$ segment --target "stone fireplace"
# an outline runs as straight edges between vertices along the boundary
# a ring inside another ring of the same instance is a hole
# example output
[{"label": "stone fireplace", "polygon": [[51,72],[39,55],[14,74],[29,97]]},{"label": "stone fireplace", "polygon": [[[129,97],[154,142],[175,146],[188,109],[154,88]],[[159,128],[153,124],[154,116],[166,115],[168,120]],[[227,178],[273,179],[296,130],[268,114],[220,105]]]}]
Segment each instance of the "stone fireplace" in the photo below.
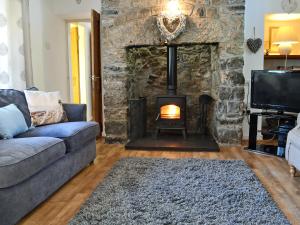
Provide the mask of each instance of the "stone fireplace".
[{"label": "stone fireplace", "polygon": [[[178,94],[186,96],[187,114],[187,128],[189,133],[197,132],[197,122],[199,111],[199,95],[209,95],[214,101],[209,110],[208,118],[210,131],[218,142],[224,144],[236,144],[240,143],[242,136],[243,107],[244,91],[243,60],[244,44],[244,16],[245,0],[186,0],[180,2],[185,15],[188,15],[186,31],[171,44],[178,46],[177,66],[178,74]],[[103,50],[103,71],[104,113],[106,139],[108,143],[128,141],[128,108],[130,99],[147,98],[147,130],[155,130],[154,124],[156,113],[156,96],[166,95],[167,77],[167,49],[156,26],[156,17],[164,8],[167,1],[139,0],[102,0]]]},{"label": "stone fireplace", "polygon": [[[213,99],[217,99],[217,91],[220,85],[218,57],[218,44],[184,44],[177,46],[177,94],[183,96],[187,96],[187,123],[188,133],[195,133],[197,129],[197,123],[199,111],[199,96],[205,94],[210,95]],[[160,46],[136,47],[128,48],[127,54],[128,74],[130,78],[129,83],[129,99],[136,99],[140,96],[146,96],[148,108],[147,115],[147,130],[151,132],[155,130],[155,117],[157,116],[156,109],[156,100],[158,95],[167,95],[167,46]],[[209,119],[211,124],[213,123],[212,116]]]}]

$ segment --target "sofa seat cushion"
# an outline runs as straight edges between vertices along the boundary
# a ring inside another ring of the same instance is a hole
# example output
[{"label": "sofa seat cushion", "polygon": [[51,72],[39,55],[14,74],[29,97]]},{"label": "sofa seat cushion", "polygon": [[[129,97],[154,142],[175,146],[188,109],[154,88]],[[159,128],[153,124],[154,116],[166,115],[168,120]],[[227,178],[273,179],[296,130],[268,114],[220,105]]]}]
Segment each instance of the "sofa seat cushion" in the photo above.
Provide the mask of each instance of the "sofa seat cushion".
[{"label": "sofa seat cushion", "polygon": [[71,152],[75,151],[81,147],[86,143],[91,140],[96,138],[99,133],[99,124],[95,122],[69,122],[65,123],[54,124],[37,127],[22,134],[17,136],[22,138],[27,137],[51,137],[63,139],[67,148],[67,152]]},{"label": "sofa seat cushion", "polygon": [[55,138],[43,137],[37,137],[35,138],[23,138],[4,140],[0,140],[0,188],[6,188],[20,183],[38,172],[49,165],[66,155],[66,149],[63,141],[59,139]]}]

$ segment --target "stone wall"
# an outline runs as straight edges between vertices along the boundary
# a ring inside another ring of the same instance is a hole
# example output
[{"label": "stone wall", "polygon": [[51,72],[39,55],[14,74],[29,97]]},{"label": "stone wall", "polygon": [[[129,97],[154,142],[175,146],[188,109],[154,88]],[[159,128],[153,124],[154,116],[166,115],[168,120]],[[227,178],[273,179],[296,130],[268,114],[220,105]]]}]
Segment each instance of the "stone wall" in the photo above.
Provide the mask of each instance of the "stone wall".
[{"label": "stone wall", "polygon": [[[218,48],[212,56],[212,62],[217,62],[213,66],[218,67],[212,75],[211,83],[217,88],[211,91],[216,100],[216,106],[213,117],[214,125],[214,134],[219,143],[233,144],[240,143],[242,136],[242,107],[244,96],[243,55],[244,51],[244,20],[245,0],[180,0],[182,11],[188,16],[186,30],[180,37],[175,40],[173,44],[208,44],[212,46],[217,44]],[[136,46],[156,46],[163,45],[164,41],[160,35],[156,26],[156,16],[164,10],[167,0],[102,0],[102,8],[103,72],[104,113],[106,138],[106,142],[123,142],[127,140],[127,121],[128,99],[132,97],[130,69],[128,65],[128,48]],[[154,84],[161,79],[154,77]]]}]

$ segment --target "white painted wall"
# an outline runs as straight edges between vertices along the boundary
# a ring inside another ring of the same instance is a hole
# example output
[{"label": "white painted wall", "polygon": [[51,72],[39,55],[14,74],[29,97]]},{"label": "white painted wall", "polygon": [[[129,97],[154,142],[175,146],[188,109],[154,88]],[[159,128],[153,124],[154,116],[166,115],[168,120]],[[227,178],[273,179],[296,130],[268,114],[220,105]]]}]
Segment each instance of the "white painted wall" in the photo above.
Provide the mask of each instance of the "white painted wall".
[{"label": "white painted wall", "polygon": [[72,19],[70,20],[79,19],[89,19],[90,17],[90,13],[91,9],[94,9],[100,11],[101,5],[101,0],[82,0],[81,4],[77,4],[75,0],[43,0],[48,3],[48,6],[51,11],[56,15],[64,19]]},{"label": "white painted wall", "polygon": [[51,91],[60,90],[64,102],[70,102],[69,85],[68,59],[67,24],[67,20],[89,19],[91,8],[100,11],[101,5],[101,0],[82,0],[82,4],[77,4],[75,0],[30,0],[30,6],[31,40],[32,45],[33,65],[33,73],[35,86],[42,90]]},{"label": "white painted wall", "polygon": [[[281,7],[281,0],[246,0],[245,24],[245,40],[252,37],[253,39],[253,27],[257,28],[256,29],[256,37],[264,39],[264,19],[265,15],[273,13],[284,13]],[[251,70],[258,70],[264,68],[264,52],[263,47],[255,54],[251,53],[245,45],[245,49],[244,60],[245,60],[244,73],[246,80],[246,82],[250,82],[251,76]],[[247,139],[248,137],[248,124],[245,120],[244,125],[244,138]],[[297,0],[298,4],[298,9],[293,13],[300,13],[300,0]]]},{"label": "white painted wall", "polygon": [[44,9],[43,6],[43,2],[40,0],[30,0],[29,3],[29,9],[30,31],[32,60],[32,64],[34,85],[40,89],[45,91],[45,83],[44,68],[43,45],[43,13]]},{"label": "white painted wall", "polygon": [[49,6],[47,2],[49,1],[45,2],[44,11],[43,18],[44,16],[43,31],[43,43],[44,67],[44,71],[45,87],[47,91],[53,91],[60,90],[62,97],[65,102],[69,102],[69,79],[68,66],[67,43],[67,27],[64,19],[59,17],[53,13]]}]

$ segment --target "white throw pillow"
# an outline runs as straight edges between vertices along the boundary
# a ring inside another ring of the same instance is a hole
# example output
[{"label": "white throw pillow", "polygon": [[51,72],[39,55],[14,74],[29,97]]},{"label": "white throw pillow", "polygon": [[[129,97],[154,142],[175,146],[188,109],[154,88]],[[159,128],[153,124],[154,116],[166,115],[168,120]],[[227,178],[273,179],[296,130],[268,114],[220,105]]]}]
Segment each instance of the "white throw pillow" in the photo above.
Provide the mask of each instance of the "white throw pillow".
[{"label": "white throw pillow", "polygon": [[26,90],[24,91],[31,117],[32,123],[33,126],[37,126],[49,124],[57,123],[61,122],[65,120],[65,113],[62,106],[60,92],[54,92],[32,91],[28,91]]}]

